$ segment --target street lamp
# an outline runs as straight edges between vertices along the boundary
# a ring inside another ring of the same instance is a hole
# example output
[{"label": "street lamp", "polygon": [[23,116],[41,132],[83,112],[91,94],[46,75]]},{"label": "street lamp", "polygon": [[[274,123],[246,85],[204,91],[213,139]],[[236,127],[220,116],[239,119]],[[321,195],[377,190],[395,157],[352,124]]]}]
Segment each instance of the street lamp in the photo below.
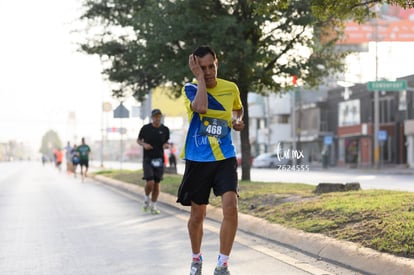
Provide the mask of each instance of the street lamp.
[{"label": "street lamp", "polygon": [[[380,113],[379,106],[379,93],[378,91],[374,93],[374,128],[373,134],[374,144],[374,164],[375,168],[379,168],[380,150],[378,137],[377,135],[379,131],[379,115],[380,117],[379,111]],[[374,20],[375,28],[375,36],[374,34],[375,41],[375,81],[378,81],[379,66],[378,59],[378,53],[379,31],[378,18],[377,16]],[[375,7],[377,13],[379,10],[379,6],[377,5]]]},{"label": "street lamp", "polygon": [[[296,152],[297,143],[296,138],[297,140],[296,133],[297,129],[296,128],[296,93],[298,88],[297,87],[297,77],[298,76],[294,75],[292,77],[292,83],[294,87],[293,91],[292,89],[291,100],[291,109],[292,115],[291,113],[292,120],[292,124],[291,122],[292,128],[292,152]],[[295,166],[296,166],[297,162],[296,163],[296,158],[292,158],[292,165]]]}]

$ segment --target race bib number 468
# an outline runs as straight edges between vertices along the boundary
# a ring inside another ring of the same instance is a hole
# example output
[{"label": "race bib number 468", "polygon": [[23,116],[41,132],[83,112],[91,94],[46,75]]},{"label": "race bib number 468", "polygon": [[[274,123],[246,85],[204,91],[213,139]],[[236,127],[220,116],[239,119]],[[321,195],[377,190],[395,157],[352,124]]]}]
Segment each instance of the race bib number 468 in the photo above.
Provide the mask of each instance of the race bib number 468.
[{"label": "race bib number 468", "polygon": [[219,138],[226,136],[228,133],[229,129],[227,121],[220,119],[213,118],[207,117],[203,117],[203,119],[200,128],[200,134],[203,135],[221,137]]}]

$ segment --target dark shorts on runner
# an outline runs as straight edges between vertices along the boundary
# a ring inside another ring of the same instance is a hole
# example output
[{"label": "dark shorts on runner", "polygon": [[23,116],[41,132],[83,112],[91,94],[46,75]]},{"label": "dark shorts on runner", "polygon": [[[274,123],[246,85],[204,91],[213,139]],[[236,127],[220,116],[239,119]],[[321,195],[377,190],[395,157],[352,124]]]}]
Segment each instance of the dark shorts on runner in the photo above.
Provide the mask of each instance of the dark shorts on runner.
[{"label": "dark shorts on runner", "polygon": [[147,181],[154,180],[155,183],[159,183],[163,178],[164,169],[163,166],[159,167],[154,167],[151,163],[151,159],[144,159],[143,162],[143,170],[144,172],[143,179]]},{"label": "dark shorts on runner", "polygon": [[78,157],[74,157],[73,156],[72,161],[73,166],[77,166],[78,165],[80,160],[79,159]]},{"label": "dark shorts on runner", "polygon": [[238,187],[237,164],[236,158],[230,158],[224,160],[212,162],[198,162],[187,160],[186,163],[185,170],[181,184],[179,188],[177,201],[183,205],[190,206],[192,201],[193,202],[200,205],[209,203],[211,188],[216,196],[220,196],[226,192],[231,191],[238,192]]},{"label": "dark shorts on runner", "polygon": [[82,166],[80,167],[85,166],[87,169],[89,165],[89,160],[87,159],[80,159],[79,161],[79,165]]}]

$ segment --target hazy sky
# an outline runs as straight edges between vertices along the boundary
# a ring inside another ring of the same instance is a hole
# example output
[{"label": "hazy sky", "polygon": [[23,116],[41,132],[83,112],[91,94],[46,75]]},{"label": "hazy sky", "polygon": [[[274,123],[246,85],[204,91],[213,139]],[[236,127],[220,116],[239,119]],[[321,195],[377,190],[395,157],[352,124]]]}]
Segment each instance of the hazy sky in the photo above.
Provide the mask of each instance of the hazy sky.
[{"label": "hazy sky", "polygon": [[[78,40],[79,34],[71,33],[77,26],[76,20],[79,16],[80,0],[66,0],[62,1],[50,0],[22,0],[18,1],[0,0],[0,143],[13,139],[23,142],[31,142],[38,149],[42,135],[51,128],[58,131],[63,142],[73,139],[75,129],[78,137],[85,136],[90,138],[99,137],[101,126],[101,111],[102,101],[110,98],[108,84],[102,81],[100,62],[98,57],[90,56],[77,52],[78,47],[74,42]],[[76,112],[76,122],[69,120],[69,112]]]},{"label": "hazy sky", "polygon": [[[105,122],[112,113],[106,113],[103,120],[101,110],[103,101],[111,101],[114,108],[118,103],[110,97],[109,86],[102,80],[100,62],[98,57],[77,52],[78,48],[75,42],[80,40],[81,34],[71,32],[79,27],[81,0],[18,0],[0,0],[0,142],[6,142],[11,139],[32,144],[35,150],[39,148],[41,138],[45,132],[52,129],[58,132],[63,142],[69,141],[79,143],[80,137],[85,136],[88,140],[99,139],[101,135],[101,121]],[[413,43],[388,43],[380,47],[379,76],[399,77],[404,75],[413,74],[414,55],[410,54]],[[350,60],[354,67],[349,68],[349,81],[372,80],[375,66],[374,50]],[[127,121],[137,127],[128,133],[130,138],[137,135],[139,118]],[[121,126],[119,121],[111,121],[106,127]],[[69,120],[69,112],[76,112],[76,121]],[[76,133],[77,139],[73,140]]]}]

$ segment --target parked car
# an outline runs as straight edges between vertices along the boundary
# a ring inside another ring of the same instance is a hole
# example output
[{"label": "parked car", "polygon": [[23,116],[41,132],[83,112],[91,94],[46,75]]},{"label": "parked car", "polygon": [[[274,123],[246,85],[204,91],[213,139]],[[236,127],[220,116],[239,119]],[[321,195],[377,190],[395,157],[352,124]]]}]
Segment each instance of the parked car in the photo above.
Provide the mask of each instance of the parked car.
[{"label": "parked car", "polygon": [[277,167],[280,165],[288,165],[292,162],[290,161],[292,160],[284,158],[280,158],[280,161],[277,153],[264,153],[259,155],[253,159],[252,167],[257,168],[268,168]]}]

